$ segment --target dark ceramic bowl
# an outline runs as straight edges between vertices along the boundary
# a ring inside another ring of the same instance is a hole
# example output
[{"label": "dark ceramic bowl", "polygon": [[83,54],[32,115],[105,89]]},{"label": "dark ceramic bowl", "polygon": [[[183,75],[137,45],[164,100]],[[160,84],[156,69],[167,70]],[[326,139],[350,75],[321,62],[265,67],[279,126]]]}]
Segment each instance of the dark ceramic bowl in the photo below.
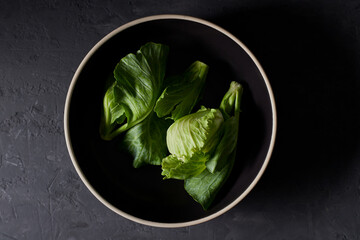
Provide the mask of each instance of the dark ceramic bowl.
[{"label": "dark ceramic bowl", "polygon": [[[251,52],[235,37],[223,29],[209,22],[191,17],[175,15],[159,15],[136,20],[122,26],[112,32],[95,45],[82,61],[73,78],[67,95],[64,120],[66,141],[69,153],[76,170],[84,183],[97,199],[109,208],[120,215],[133,221],[152,226],[167,227],[180,227],[193,225],[210,220],[229,210],[243,199],[252,189],[263,173],[269,161],[274,144],[276,128],[276,115],[273,94],[268,80],[262,68]],[[163,180],[161,174],[161,166],[147,166],[136,169],[132,168],[132,158],[119,147],[121,136],[111,142],[100,140],[99,129],[100,112],[106,79],[121,58],[130,52],[134,52],[149,41],[167,44],[170,48],[167,73],[182,71],[195,60],[201,60],[210,66],[204,94],[200,104],[208,107],[217,108],[231,81],[238,81],[244,86],[237,155],[233,170],[229,178],[218,194],[211,208],[207,212],[185,192],[182,181],[174,180]]]}]

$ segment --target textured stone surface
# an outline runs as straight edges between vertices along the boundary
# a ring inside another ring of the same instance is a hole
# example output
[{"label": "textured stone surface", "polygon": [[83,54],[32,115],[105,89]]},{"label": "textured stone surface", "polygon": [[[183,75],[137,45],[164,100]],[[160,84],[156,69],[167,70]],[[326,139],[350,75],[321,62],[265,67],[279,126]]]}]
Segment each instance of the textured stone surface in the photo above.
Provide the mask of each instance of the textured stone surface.
[{"label": "textured stone surface", "polygon": [[[88,0],[64,1],[50,0],[38,1],[0,0],[0,239],[8,240],[21,239],[53,240],[114,239],[290,239],[360,239],[360,155],[359,146],[360,102],[358,97],[360,90],[359,54],[360,42],[360,1],[353,0],[289,1],[228,1],[210,0],[176,1],[163,0],[155,1],[99,1]],[[254,52],[267,72],[276,96],[279,118],[279,129],[275,152],[266,173],[252,193],[232,210],[212,221],[192,227],[176,229],[162,229],[145,226],[131,222],[113,213],[95,199],[80,180],[72,165],[66,149],[63,130],[63,111],[67,89],[74,73],[81,60],[94,44],[116,27],[136,18],[163,13],[174,13],[196,16],[215,22],[234,33]]]}]

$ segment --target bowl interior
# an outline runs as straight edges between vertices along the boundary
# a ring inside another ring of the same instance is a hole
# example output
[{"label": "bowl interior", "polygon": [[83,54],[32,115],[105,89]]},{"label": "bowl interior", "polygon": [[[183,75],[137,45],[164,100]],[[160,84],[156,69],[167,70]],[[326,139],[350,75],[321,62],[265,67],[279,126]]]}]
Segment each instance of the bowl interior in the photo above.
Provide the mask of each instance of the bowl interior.
[{"label": "bowl interior", "polygon": [[[86,179],[105,200],[120,210],[135,217],[149,221],[167,223],[177,223],[197,220],[210,215],[224,208],[238,198],[249,186],[253,182],[264,162],[268,151],[272,134],[273,116],[269,93],[263,78],[256,65],[246,52],[232,39],[215,29],[200,23],[179,19],[162,19],[141,23],[119,32],[104,43],[89,59],[76,80],[70,102],[68,116],[68,128],[69,136],[75,158]],[[194,60],[200,60],[209,65],[209,71],[204,93],[202,100],[194,110],[198,109],[201,104],[207,107],[217,108],[231,81],[238,81],[244,85],[244,93],[242,101],[242,110],[236,163],[230,177],[219,193],[210,210],[205,211],[185,192],[182,181],[174,180],[163,180],[161,174],[161,166],[147,166],[136,169],[132,168],[132,158],[121,147],[121,136],[110,142],[101,140],[99,136],[99,126],[101,107],[106,78],[113,70],[118,61],[128,53],[135,52],[145,43],[149,41],[166,44],[170,47],[167,71],[167,75],[182,73]]]}]

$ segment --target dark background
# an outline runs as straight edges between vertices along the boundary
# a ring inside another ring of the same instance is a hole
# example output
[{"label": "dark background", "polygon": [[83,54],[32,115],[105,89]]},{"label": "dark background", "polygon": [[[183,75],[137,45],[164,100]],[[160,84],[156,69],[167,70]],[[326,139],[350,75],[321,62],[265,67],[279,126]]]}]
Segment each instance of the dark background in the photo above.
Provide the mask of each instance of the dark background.
[{"label": "dark background", "polygon": [[[68,1],[10,1],[0,0],[0,240],[29,239],[49,240],[116,239],[282,239],[360,239],[360,132],[359,68],[360,60],[360,0],[289,1],[211,0],[174,1],[165,0],[101,1],[86,0]],[[95,199],[78,177],[72,164],[66,148],[63,130],[63,110],[68,87],[73,75],[84,56],[104,36],[121,25],[137,18],[164,13],[184,14],[205,19],[217,24],[231,32],[250,48],[265,69],[274,91],[278,113],[278,133],[274,152],[266,172],[252,192],[234,208],[218,218],[196,226],[176,229],[162,229],[140,225],[115,214]]]}]

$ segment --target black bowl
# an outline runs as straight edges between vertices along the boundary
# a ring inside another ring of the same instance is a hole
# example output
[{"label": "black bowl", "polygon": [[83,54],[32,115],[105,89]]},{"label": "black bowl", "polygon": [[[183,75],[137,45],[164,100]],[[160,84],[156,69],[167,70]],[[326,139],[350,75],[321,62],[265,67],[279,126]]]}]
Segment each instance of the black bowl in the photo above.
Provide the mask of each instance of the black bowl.
[{"label": "black bowl", "polygon": [[[116,29],[94,46],[81,63],[74,76],[67,95],[64,120],[66,143],[73,163],[82,180],[92,193],[104,204],[117,213],[131,220],[147,225],[165,227],[179,227],[192,225],[212,219],[229,210],[245,197],[257,182],[268,164],[274,144],[276,128],[276,116],[274,100],[269,82],[259,63],[248,49],[235,37],[223,29],[209,22],[192,17],[175,15],[158,15],[135,20]],[[105,81],[120,59],[130,52],[134,53],[141,46],[149,41],[166,44],[170,47],[167,73],[178,72],[187,69],[185,68],[197,59],[209,65],[209,71],[204,93],[200,104],[212,108],[217,108],[231,81],[239,81],[244,87],[236,162],[229,178],[218,194],[211,208],[207,212],[185,192],[182,180],[162,180],[160,166],[147,166],[136,169],[132,168],[132,158],[121,147],[121,136],[110,142],[101,140],[99,133],[99,124],[102,100],[105,89]]]}]

